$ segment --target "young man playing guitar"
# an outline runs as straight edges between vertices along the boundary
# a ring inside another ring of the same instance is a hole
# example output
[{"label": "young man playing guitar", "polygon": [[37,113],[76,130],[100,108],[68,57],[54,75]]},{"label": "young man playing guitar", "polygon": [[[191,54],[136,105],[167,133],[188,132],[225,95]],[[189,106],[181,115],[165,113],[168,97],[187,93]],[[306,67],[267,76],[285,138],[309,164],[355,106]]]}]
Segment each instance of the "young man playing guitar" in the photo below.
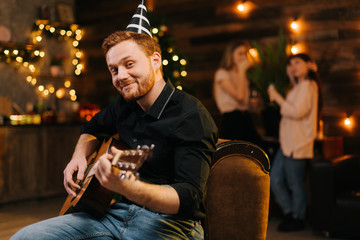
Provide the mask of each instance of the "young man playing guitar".
[{"label": "young man playing guitar", "polygon": [[[160,239],[203,239],[203,231],[199,221],[204,215],[204,201],[205,189],[210,167],[210,163],[217,139],[217,129],[210,115],[200,102],[184,92],[174,88],[169,80],[163,78],[161,52],[157,42],[147,34],[135,33],[131,30],[114,33],[104,40],[103,46],[113,85],[119,92],[121,96],[82,127],[82,132],[71,160],[64,171],[64,187],[71,197],[76,197],[75,190],[81,188],[73,179],[73,175],[79,180],[84,179],[84,172],[87,166],[87,157],[101,145],[95,136],[106,134],[111,136],[118,134],[121,141],[125,143],[132,149],[140,145],[155,145],[151,158],[146,161],[139,170],[139,179],[130,171],[114,171],[111,164],[113,154],[103,154],[93,168],[96,178],[102,186],[121,196],[116,202],[111,204],[103,214],[94,215],[90,212],[82,211],[63,215],[28,226],[16,233],[12,239],[135,239],[143,240]],[[120,151],[112,147],[112,153]],[[144,8],[143,3],[138,6]]]}]

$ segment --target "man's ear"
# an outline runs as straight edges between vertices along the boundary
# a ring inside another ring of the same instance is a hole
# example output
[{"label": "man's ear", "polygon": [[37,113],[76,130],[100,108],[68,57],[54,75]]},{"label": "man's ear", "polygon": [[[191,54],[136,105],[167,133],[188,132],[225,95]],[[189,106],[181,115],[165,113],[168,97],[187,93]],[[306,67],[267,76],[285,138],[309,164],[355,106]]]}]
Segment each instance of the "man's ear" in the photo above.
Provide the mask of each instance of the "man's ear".
[{"label": "man's ear", "polygon": [[152,63],[155,70],[157,70],[161,68],[162,60],[160,53],[156,52],[154,52],[151,58],[152,59]]}]

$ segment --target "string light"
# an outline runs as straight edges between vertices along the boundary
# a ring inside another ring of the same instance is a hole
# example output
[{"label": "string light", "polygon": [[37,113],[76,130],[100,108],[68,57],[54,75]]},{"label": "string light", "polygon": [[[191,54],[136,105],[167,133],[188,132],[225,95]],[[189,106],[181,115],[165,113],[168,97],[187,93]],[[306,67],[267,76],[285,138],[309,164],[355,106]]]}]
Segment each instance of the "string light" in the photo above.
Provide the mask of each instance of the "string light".
[{"label": "string light", "polygon": [[[74,67],[74,75],[79,76],[84,69],[84,64],[81,63],[81,59],[83,56],[82,52],[78,48],[79,42],[82,38],[83,32],[78,25],[74,24],[67,27],[54,25],[49,24],[47,20],[37,20],[34,25],[33,35],[33,39],[34,44],[41,42],[45,33],[49,37],[54,37],[59,40],[71,41],[71,43],[74,48],[73,54],[73,58],[71,62]],[[65,90],[62,88],[56,90],[54,86],[52,85],[43,90],[42,92],[45,96],[50,94],[55,93],[56,97],[60,99],[66,96],[70,96],[71,100],[75,101],[77,99],[76,92],[71,96],[65,94]],[[37,83],[36,79],[29,76],[26,81],[35,86]],[[45,55],[45,51],[38,50],[33,56],[44,57]],[[31,72],[35,73],[36,69],[34,65],[29,64],[28,67]],[[67,79],[64,83],[64,87],[69,88],[71,86],[71,82]]]},{"label": "string light", "polygon": [[181,65],[185,66],[187,63],[188,62],[184,59],[181,59],[180,62]]},{"label": "string light", "polygon": [[159,29],[157,28],[153,28],[152,31],[153,34],[157,34],[159,31]]},{"label": "string light", "polygon": [[290,25],[291,29],[293,29],[295,31],[299,31],[299,27],[300,29],[299,24],[295,19],[294,21],[292,21]]},{"label": "string light", "polygon": [[242,0],[242,2],[238,3],[236,6],[236,12],[243,16],[244,17],[248,16],[248,15],[250,12],[255,6],[251,1]]},{"label": "string light", "polygon": [[168,44],[165,37],[170,37],[168,35],[169,31],[168,27],[164,25],[160,25],[160,26],[151,28],[151,31],[155,40],[159,42],[161,47],[163,47],[162,51],[162,63],[163,67],[164,75],[169,76],[172,82],[177,89],[182,89],[181,83],[181,79],[185,78],[188,74],[186,70],[187,60],[179,53],[173,48],[172,44]]},{"label": "string light", "polygon": [[295,55],[296,54],[300,52],[298,46],[294,45],[291,47],[291,53]]},{"label": "string light", "polygon": [[245,11],[245,7],[243,3],[239,4],[237,7],[238,11],[243,12]]},{"label": "string light", "polygon": [[180,58],[176,55],[175,54],[172,58],[173,61],[178,61],[179,59]]},{"label": "string light", "polygon": [[344,124],[345,126],[350,127],[351,125],[351,120],[348,116],[346,119],[345,117]]},{"label": "string light", "polygon": [[306,51],[304,43],[295,43],[291,45],[289,45],[289,46],[291,54],[295,54],[303,52],[307,52]]}]

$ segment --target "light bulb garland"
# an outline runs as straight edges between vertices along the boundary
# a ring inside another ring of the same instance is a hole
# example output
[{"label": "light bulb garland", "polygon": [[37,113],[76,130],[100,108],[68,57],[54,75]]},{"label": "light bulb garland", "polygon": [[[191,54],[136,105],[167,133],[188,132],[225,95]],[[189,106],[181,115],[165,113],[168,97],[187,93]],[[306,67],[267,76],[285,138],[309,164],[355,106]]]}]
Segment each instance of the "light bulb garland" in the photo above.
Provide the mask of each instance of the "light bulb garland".
[{"label": "light bulb garland", "polygon": [[72,63],[74,66],[74,74],[77,76],[81,75],[83,67],[83,63],[82,65],[80,59],[82,56],[82,54],[78,47],[79,47],[79,42],[82,38],[82,31],[77,24],[73,24],[65,27],[63,26],[59,26],[50,24],[47,20],[37,20],[34,25],[33,32],[33,40],[34,44],[41,42],[44,35],[50,38],[52,37],[58,40],[72,41],[72,45],[74,49],[73,52],[73,58]]},{"label": "light bulb garland", "polygon": [[173,47],[174,43],[170,38],[169,30],[167,26],[163,25],[159,25],[161,26],[151,28],[151,31],[153,35],[153,38],[159,42],[161,48],[162,54],[163,71],[165,76],[171,80],[175,87],[182,90],[183,89],[182,85],[182,81],[187,75],[186,67],[187,61],[185,57]]},{"label": "light bulb garland", "polygon": [[[82,53],[79,48],[79,42],[82,38],[83,33],[77,24],[73,24],[68,26],[61,26],[56,24],[52,24],[45,20],[37,20],[34,24],[32,35],[32,40],[35,45],[40,43],[43,39],[43,37],[54,38],[60,41],[70,41],[73,48],[72,52],[73,56],[71,62],[74,67],[74,75],[79,76],[82,72],[84,67],[81,61]],[[38,91],[43,97],[47,97],[50,94],[55,94],[57,98],[62,99],[60,98],[66,97],[75,102],[77,98],[75,90],[70,88],[71,83],[69,80],[65,80],[64,86],[62,86],[57,89],[52,84],[48,84],[45,86],[41,85],[39,86],[43,86],[41,92],[38,87]],[[41,83],[36,79],[35,69],[33,70],[31,74],[27,77],[26,81],[34,86]]]},{"label": "light bulb garland", "polygon": [[45,56],[45,52],[41,50],[41,49],[34,45],[26,44],[5,43],[1,43],[0,46],[0,62],[11,63],[15,64],[15,66],[22,66],[29,69],[32,73],[36,70],[34,64],[34,63],[38,61]]}]

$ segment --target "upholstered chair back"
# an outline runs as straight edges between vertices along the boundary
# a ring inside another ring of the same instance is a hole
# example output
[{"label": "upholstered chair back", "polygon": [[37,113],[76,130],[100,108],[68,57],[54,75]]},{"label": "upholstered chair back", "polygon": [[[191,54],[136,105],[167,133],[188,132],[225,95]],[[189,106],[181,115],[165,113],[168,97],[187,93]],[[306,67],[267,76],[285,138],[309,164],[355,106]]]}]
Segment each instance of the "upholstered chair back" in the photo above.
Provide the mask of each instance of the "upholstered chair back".
[{"label": "upholstered chair back", "polygon": [[270,186],[270,178],[269,173],[270,165],[268,157],[262,149],[255,145],[248,142],[238,141],[231,141],[221,140],[217,145],[217,149],[214,155],[207,185],[206,208],[207,216],[204,222],[205,236],[205,240],[232,240],[236,239],[247,240],[265,240],[267,229],[269,208]]}]

